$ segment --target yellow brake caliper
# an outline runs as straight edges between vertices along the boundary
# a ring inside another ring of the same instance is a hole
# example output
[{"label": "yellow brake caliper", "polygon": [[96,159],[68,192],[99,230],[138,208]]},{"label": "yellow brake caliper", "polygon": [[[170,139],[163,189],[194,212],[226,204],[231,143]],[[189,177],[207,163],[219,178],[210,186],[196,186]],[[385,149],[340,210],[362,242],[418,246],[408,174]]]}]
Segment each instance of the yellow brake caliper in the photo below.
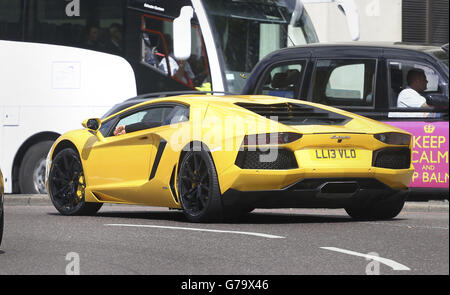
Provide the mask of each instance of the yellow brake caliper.
[{"label": "yellow brake caliper", "polygon": [[78,201],[82,201],[84,197],[85,191],[85,186],[86,188],[84,176],[83,174],[80,174],[78,181],[78,185],[76,193]]}]

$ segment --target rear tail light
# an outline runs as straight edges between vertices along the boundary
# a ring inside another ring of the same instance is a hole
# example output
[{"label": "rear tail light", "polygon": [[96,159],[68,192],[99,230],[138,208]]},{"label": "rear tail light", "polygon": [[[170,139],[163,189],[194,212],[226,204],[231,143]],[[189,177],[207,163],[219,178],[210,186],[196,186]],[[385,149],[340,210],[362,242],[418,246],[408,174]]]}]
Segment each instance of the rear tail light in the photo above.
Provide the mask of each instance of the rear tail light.
[{"label": "rear tail light", "polygon": [[287,144],[295,141],[301,138],[302,134],[287,132],[281,132],[277,133],[255,134],[250,135],[246,135],[243,140],[242,145],[246,146],[257,145],[278,145]]},{"label": "rear tail light", "polygon": [[406,134],[391,132],[387,132],[389,133],[385,133],[375,134],[374,137],[378,140],[382,142],[387,144],[398,145],[409,145],[411,140],[411,136]]}]

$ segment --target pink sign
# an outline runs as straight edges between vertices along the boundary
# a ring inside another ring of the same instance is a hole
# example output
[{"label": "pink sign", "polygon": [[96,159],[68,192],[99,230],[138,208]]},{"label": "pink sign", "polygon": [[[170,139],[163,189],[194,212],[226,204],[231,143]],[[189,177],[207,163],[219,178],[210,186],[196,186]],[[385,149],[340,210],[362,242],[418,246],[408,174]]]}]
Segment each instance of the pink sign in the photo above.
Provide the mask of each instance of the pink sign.
[{"label": "pink sign", "polygon": [[412,150],[413,148],[412,160],[415,170],[410,187],[437,188],[449,188],[449,122],[410,122],[384,122],[386,123],[409,132],[413,135]]}]

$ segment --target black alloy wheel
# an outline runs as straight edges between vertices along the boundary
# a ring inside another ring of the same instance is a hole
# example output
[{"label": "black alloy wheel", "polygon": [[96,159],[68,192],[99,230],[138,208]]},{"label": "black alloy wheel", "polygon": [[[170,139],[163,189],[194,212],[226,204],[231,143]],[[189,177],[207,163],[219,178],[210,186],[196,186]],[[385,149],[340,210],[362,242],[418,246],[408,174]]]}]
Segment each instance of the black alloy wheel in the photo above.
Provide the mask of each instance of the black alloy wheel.
[{"label": "black alloy wheel", "polygon": [[203,147],[200,151],[188,151],[181,162],[179,169],[177,182],[178,186],[178,192],[184,213],[188,220],[192,222],[208,222],[221,221],[223,217],[223,210],[220,195],[220,190],[218,182],[217,173],[212,158]]},{"label": "black alloy wheel", "polygon": [[52,162],[49,175],[49,191],[50,197],[56,209],[63,215],[86,215],[95,214],[101,207],[103,203],[85,203],[85,189],[86,185],[81,161],[77,152],[71,148],[67,148],[60,151],[55,157]]}]

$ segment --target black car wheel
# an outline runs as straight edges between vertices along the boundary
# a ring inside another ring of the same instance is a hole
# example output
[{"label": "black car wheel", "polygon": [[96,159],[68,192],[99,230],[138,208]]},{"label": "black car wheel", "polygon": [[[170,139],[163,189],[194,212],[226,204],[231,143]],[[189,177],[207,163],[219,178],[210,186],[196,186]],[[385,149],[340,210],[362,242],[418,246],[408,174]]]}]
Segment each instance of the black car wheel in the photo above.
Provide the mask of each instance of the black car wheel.
[{"label": "black car wheel", "polygon": [[400,213],[403,208],[406,199],[406,195],[402,193],[396,193],[382,200],[379,200],[362,203],[358,202],[351,205],[345,208],[346,212],[354,219],[359,220],[386,220],[391,219],[395,217]]},{"label": "black car wheel", "polygon": [[203,147],[200,151],[188,151],[181,162],[177,179],[178,192],[180,197],[182,207],[185,215],[190,222],[217,222],[222,220],[223,216],[223,211],[217,174],[212,158]]},{"label": "black car wheel", "polygon": [[79,156],[77,152],[71,148],[67,148],[60,151],[53,159],[49,175],[49,192],[52,202],[57,210],[63,215],[86,215],[95,214],[101,207],[103,203],[89,203],[85,202],[85,187],[86,187],[82,164]]}]

